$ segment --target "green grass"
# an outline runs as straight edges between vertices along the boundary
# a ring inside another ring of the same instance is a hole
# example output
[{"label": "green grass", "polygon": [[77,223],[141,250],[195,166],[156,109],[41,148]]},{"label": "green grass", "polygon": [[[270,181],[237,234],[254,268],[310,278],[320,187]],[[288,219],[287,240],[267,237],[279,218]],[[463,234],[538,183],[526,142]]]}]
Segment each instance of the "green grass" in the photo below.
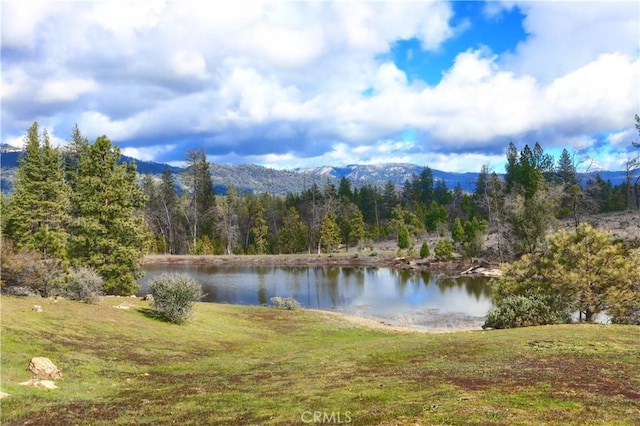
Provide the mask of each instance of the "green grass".
[{"label": "green grass", "polygon": [[[107,298],[99,305],[26,298],[2,297],[1,390],[11,395],[1,400],[0,424],[64,424],[299,424],[313,419],[313,412],[325,413],[319,420],[356,424],[507,424],[636,424],[640,418],[640,327],[604,325],[574,325],[438,334],[394,332],[360,327],[337,316],[309,310],[284,311],[271,308],[198,303],[193,320],[180,326],[155,320],[146,313],[147,303],[139,300]],[[25,367],[32,356],[47,356],[64,372],[55,391],[17,385],[31,378]],[[128,311],[113,308],[124,301],[137,305]],[[33,303],[42,305],[44,313],[32,312]]]}]

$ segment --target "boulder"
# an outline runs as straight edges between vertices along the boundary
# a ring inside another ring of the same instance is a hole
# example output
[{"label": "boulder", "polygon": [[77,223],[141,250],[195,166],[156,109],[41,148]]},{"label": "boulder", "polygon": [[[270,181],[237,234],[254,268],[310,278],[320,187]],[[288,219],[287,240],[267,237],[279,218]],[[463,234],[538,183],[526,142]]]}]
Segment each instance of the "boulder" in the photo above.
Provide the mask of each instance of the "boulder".
[{"label": "boulder", "polygon": [[62,373],[58,369],[51,360],[45,357],[33,357],[30,361],[27,370],[34,374],[37,378],[44,379],[49,379],[53,380],[58,379],[62,377]]},{"label": "boulder", "polygon": [[27,381],[20,383],[19,384],[23,386],[29,386],[39,388],[52,389],[56,389],[58,388],[52,380],[31,379]]}]

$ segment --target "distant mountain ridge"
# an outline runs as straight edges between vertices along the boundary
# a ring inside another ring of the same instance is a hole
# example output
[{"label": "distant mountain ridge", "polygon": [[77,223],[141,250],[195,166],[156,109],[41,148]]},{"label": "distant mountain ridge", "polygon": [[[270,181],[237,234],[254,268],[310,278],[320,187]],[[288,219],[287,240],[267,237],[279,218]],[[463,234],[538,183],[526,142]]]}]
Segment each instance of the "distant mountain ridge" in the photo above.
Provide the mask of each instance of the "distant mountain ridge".
[{"label": "distant mountain ridge", "polygon": [[[349,165],[340,167],[328,166],[300,168],[288,170],[279,170],[252,164],[237,165],[211,164],[210,168],[215,192],[219,194],[226,194],[227,187],[232,185],[244,193],[270,193],[275,194],[298,193],[310,188],[315,184],[322,188],[330,182],[337,186],[343,177],[349,179],[353,188],[359,188],[367,184],[380,187],[390,182],[399,187],[423,170],[424,166],[406,163],[387,163],[372,165]],[[0,149],[0,186],[3,193],[10,192],[15,170],[18,165],[18,160],[23,151],[15,148],[2,145]],[[435,181],[444,180],[448,188],[452,189],[459,184],[464,191],[473,192],[479,173],[470,172],[462,173],[447,172],[431,169]],[[179,175],[187,169],[160,163],[144,161],[122,155],[121,162],[133,161],[136,165],[139,173],[160,176],[166,168],[179,179]],[[600,176],[605,180],[610,180],[614,186],[625,181],[625,173],[621,171],[599,171]]]}]

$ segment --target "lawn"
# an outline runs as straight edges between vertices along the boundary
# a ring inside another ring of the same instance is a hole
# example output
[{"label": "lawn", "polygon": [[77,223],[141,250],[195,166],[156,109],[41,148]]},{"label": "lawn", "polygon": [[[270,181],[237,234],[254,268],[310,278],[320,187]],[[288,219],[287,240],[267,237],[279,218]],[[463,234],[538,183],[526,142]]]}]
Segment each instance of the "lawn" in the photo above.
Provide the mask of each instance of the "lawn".
[{"label": "lawn", "polygon": [[[639,424],[640,408],[640,327],[586,324],[435,334],[366,327],[337,316],[310,310],[285,311],[273,308],[197,303],[193,320],[179,327],[150,317],[147,302],[128,298],[104,298],[98,306],[68,301],[4,296],[1,301],[1,391],[10,394],[1,400],[1,424],[67,425],[156,424],[311,424],[316,422],[364,425],[371,424],[507,424]],[[33,356],[48,356],[65,376],[56,382],[58,389],[48,390],[18,385],[31,377],[26,365]],[[42,305],[43,313],[31,311],[34,303]],[[113,307],[124,303],[132,306],[128,310]]]}]

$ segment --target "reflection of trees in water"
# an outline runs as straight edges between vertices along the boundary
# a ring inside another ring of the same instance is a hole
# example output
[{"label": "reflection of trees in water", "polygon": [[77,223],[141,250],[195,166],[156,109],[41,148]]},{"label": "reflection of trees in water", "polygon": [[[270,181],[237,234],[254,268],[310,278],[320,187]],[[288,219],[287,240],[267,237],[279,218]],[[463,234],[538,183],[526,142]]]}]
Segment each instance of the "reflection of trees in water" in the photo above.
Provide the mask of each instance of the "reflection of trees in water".
[{"label": "reflection of trees in water", "polygon": [[442,294],[455,288],[461,288],[465,290],[468,295],[472,296],[477,300],[484,298],[491,297],[491,290],[489,285],[489,281],[487,278],[479,277],[457,277],[437,276],[434,282]]},{"label": "reflection of trees in water", "polygon": [[365,282],[365,269],[358,267],[340,267],[339,271],[345,278],[343,283],[345,288],[350,288],[351,284],[355,282],[358,288],[362,288]]},{"label": "reflection of trees in water", "polygon": [[339,278],[341,272],[339,268],[331,267],[322,267],[326,285],[327,295],[331,302],[333,307],[338,306],[340,299]]},{"label": "reflection of trees in water", "polygon": [[415,271],[407,270],[391,270],[391,275],[395,275],[396,277],[397,288],[400,294],[404,296],[407,286],[411,283],[414,291],[418,291],[422,285],[423,282],[428,284],[428,281],[424,281],[421,274],[417,274]]},{"label": "reflection of trees in water", "polygon": [[258,290],[257,288],[258,296],[258,300],[260,305],[267,305],[267,289],[265,276],[266,272],[260,269],[260,270],[257,269],[256,271],[258,279]]}]

